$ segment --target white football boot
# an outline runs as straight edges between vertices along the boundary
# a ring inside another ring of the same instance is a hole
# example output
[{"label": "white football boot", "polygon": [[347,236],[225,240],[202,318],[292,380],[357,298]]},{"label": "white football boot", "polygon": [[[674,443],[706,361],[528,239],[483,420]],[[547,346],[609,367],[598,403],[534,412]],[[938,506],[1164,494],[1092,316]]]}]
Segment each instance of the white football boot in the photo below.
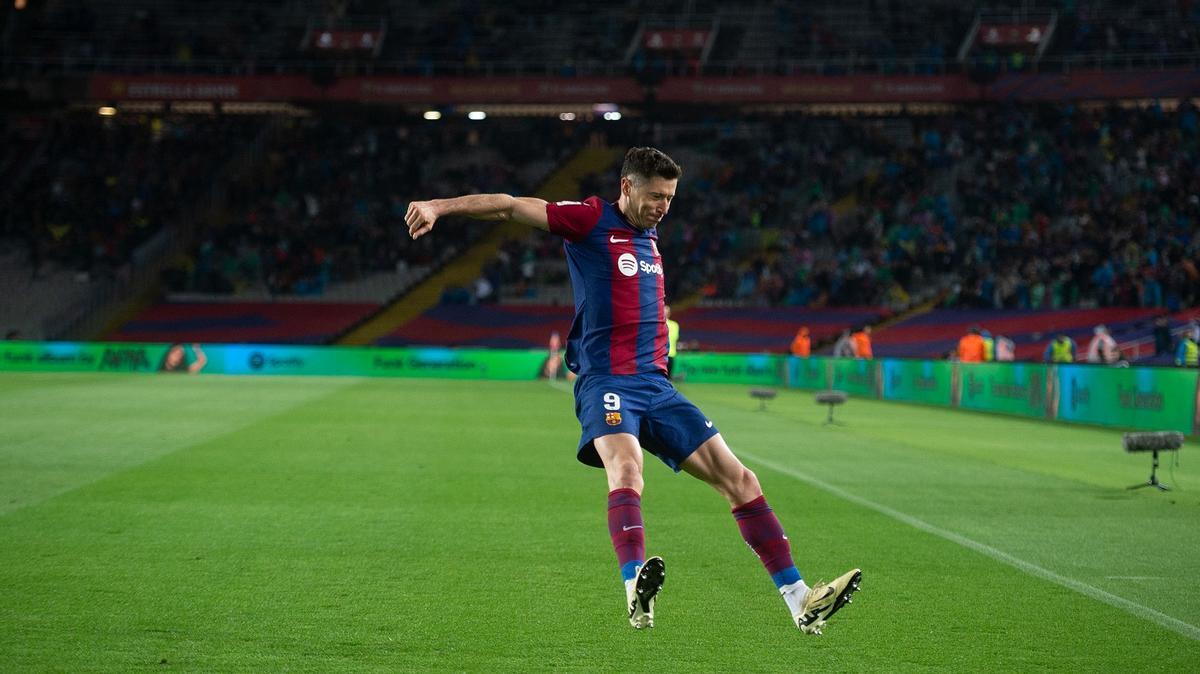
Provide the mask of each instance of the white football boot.
[{"label": "white football boot", "polygon": [[827,620],[835,613],[847,604],[852,603],[852,594],[860,589],[862,574],[860,569],[852,569],[828,584],[820,582],[809,588],[799,605],[799,611],[793,614],[793,618],[798,628],[804,633],[820,635]]},{"label": "white football boot", "polygon": [[629,621],[635,629],[650,628],[654,627],[653,611],[656,597],[662,588],[665,576],[665,564],[662,558],[656,556],[648,559],[642,566],[638,567],[636,577],[626,582]]}]

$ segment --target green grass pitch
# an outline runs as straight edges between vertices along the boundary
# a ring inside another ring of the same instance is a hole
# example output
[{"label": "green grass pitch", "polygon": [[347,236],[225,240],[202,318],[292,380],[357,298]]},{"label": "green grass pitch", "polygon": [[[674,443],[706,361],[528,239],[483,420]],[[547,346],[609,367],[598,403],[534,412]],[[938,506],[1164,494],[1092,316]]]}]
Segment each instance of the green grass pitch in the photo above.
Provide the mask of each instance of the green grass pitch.
[{"label": "green grass pitch", "polygon": [[1124,489],[1148,477],[1150,456],[1123,454],[1118,432],[855,399],[837,412],[845,426],[823,427],[824,412],[806,393],[785,391],[762,412],[743,386],[685,386],[759,478],[791,539],[798,567],[808,580],[828,579],[855,565],[864,569],[863,589],[818,638],[800,634],[715,491],[648,459],[644,503],[649,553],[663,555],[669,568],[653,631],[634,632],[623,615],[624,598],[606,528],[604,474],[574,461],[578,432],[569,391],[543,382],[507,383],[383,379],[0,374],[0,671],[797,671],[1196,671],[1200,666],[1200,488],[1194,442],[1183,449],[1179,468],[1159,470],[1174,492]]}]

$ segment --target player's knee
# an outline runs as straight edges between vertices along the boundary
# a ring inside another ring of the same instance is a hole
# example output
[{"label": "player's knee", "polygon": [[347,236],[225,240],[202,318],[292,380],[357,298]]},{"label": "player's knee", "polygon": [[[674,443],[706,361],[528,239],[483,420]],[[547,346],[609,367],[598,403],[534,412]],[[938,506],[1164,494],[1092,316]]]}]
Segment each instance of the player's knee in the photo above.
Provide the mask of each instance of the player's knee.
[{"label": "player's knee", "polygon": [[629,488],[634,489],[640,493],[643,487],[643,480],[640,467],[636,461],[615,461],[606,467],[611,488]]},{"label": "player's knee", "polygon": [[743,503],[758,497],[762,492],[760,484],[755,473],[743,465],[737,487],[737,496]]}]

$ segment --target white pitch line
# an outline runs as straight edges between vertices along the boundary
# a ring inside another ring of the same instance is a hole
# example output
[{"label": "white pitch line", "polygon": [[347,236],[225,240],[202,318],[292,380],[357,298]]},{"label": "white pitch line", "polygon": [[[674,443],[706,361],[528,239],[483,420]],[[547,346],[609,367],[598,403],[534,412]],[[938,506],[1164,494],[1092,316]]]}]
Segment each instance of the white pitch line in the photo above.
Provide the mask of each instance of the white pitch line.
[{"label": "white pitch line", "polygon": [[1067,577],[988,545],[934,525],[915,517],[857,495],[796,470],[739,450],[739,455],[846,500],[875,511],[916,528],[980,553],[1032,575],[1057,584],[1150,621],[1194,640],[1200,641],[1200,627],[1193,625],[1150,608],[1072,578]]}]

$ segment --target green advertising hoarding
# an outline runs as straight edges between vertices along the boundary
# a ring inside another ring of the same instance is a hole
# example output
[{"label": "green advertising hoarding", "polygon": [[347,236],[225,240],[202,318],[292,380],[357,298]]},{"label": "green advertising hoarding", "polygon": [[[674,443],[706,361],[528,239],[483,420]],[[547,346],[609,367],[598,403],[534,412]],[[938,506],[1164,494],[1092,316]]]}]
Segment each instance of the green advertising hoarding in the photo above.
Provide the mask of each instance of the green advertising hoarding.
[{"label": "green advertising hoarding", "polygon": [[1190,434],[1195,430],[1197,375],[1195,370],[1155,368],[1118,368],[1078,365],[1058,365],[1056,394],[1051,403],[1052,417],[1063,420],[1111,426],[1179,431]]},{"label": "green advertising hoarding", "polygon": [[883,399],[947,406],[953,405],[952,384],[954,364],[946,361],[928,361],[885,359],[880,362],[882,381],[882,395]]},{"label": "green advertising hoarding", "polygon": [[959,363],[958,404],[964,408],[989,412],[996,412],[1035,417],[1046,417],[1051,393],[1051,380],[1047,366],[1039,364],[1023,363]]},{"label": "green advertising hoarding", "polygon": [[776,386],[783,384],[784,356],[773,354],[684,353],[679,353],[675,367],[675,378],[690,383],[727,383]]},{"label": "green advertising hoarding", "polygon": [[[382,348],[251,345],[201,345],[207,361],[201,371],[206,374],[323,375],[457,378],[464,379],[531,380],[537,378],[546,357],[546,351],[431,348]],[[95,371],[152,372],[159,371],[169,344],[0,342],[0,371],[81,372]],[[194,362],[196,358],[192,345],[185,345],[186,362]]]},{"label": "green advertising hoarding", "polygon": [[844,391],[848,394],[875,398],[879,396],[879,388],[877,361],[865,359],[853,359],[837,358],[831,359],[832,377],[831,388]]},{"label": "green advertising hoarding", "polygon": [[786,359],[786,367],[787,376],[786,380],[789,387],[805,389],[829,389],[829,370],[832,359],[826,357],[814,356],[802,358],[793,356]]},{"label": "green advertising hoarding", "polygon": [[147,344],[121,343],[105,344],[70,342],[15,342],[0,342],[0,371],[73,372],[101,371],[122,372],[151,372],[159,369],[168,348],[167,344]]}]

